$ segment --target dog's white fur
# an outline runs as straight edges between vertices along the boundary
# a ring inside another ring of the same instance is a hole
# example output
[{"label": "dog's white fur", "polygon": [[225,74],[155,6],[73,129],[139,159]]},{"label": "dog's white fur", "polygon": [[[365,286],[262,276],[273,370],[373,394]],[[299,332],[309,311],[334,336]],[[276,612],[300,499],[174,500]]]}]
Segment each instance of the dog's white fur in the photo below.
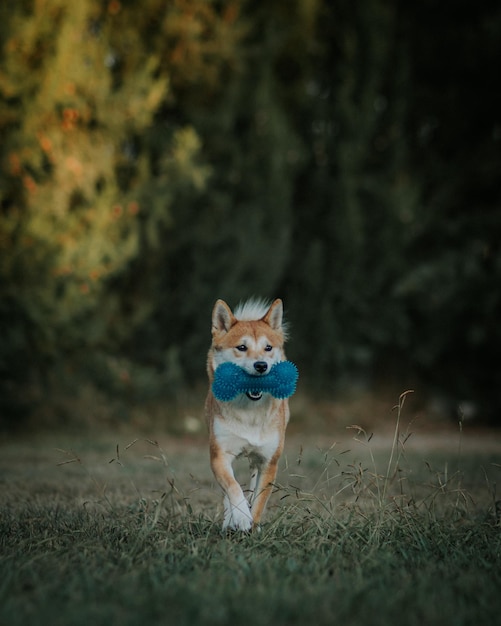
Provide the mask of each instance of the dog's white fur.
[{"label": "dog's white fur", "polygon": [[[211,388],[215,370],[221,363],[230,361],[245,369],[248,373],[266,375],[273,364],[286,359],[283,347],[286,337],[283,321],[283,303],[278,298],[271,305],[259,300],[252,300],[238,306],[233,313],[224,301],[218,300],[214,306],[212,318],[212,344],[208,354],[207,367],[210,385],[206,401],[206,414],[209,431],[210,455],[212,470],[224,493],[224,514],[223,529],[230,529],[247,531],[259,524],[275,480],[278,461],[283,449],[286,428],[289,418],[288,401],[277,399],[266,393],[250,396],[241,393],[232,402],[219,402],[212,393]],[[232,466],[234,459],[242,455],[248,456],[251,472],[248,500],[234,475]]]}]

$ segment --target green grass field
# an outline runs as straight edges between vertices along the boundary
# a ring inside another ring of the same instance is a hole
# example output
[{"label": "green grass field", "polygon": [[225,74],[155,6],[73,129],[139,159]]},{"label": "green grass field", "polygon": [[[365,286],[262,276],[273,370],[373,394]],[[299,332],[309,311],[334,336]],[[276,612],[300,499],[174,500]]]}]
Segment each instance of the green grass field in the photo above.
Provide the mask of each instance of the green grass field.
[{"label": "green grass field", "polygon": [[[10,440],[0,445],[0,625],[5,626],[171,624],[175,625],[242,624],[333,624],[374,626],[391,624],[492,626],[501,623],[501,519],[496,484],[501,479],[501,444],[498,433],[482,435],[448,432],[437,435],[370,435],[353,428],[334,437],[290,436],[262,531],[249,535],[221,535],[221,496],[210,473],[204,437],[190,439],[165,436],[156,440],[126,435],[73,436],[58,434]],[[244,465],[237,467],[242,481]]]}]

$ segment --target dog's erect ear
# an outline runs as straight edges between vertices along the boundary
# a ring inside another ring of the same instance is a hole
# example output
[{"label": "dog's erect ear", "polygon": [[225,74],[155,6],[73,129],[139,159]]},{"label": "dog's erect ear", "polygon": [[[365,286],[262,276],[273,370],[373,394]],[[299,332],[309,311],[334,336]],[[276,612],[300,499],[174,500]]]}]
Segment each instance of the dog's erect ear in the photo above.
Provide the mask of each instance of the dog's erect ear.
[{"label": "dog's erect ear", "polygon": [[282,330],[283,310],[283,304],[281,299],[276,299],[272,304],[269,309],[265,316],[263,317],[263,321],[267,323],[272,329],[277,331]]},{"label": "dog's erect ear", "polygon": [[228,332],[235,322],[235,318],[230,308],[224,300],[218,299],[215,304],[212,315],[212,332]]}]

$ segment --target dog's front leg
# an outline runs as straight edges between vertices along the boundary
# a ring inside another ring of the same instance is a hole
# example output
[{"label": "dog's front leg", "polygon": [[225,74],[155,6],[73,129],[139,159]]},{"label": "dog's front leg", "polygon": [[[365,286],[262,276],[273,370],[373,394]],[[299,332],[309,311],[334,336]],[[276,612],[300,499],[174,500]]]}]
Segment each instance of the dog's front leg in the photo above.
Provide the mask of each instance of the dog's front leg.
[{"label": "dog's front leg", "polygon": [[224,513],[223,530],[229,528],[235,530],[247,531],[251,529],[252,525],[252,515],[246,499],[241,487],[234,476],[232,465],[234,455],[226,453],[216,446],[211,446],[211,466],[215,477],[224,492]]}]

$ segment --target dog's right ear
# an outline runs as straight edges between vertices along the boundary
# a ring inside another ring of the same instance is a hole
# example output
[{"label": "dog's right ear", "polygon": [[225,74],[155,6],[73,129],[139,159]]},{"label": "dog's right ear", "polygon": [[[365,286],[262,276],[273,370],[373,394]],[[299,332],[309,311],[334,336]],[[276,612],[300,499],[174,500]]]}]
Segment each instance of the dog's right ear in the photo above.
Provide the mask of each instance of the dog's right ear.
[{"label": "dog's right ear", "polygon": [[235,318],[230,308],[224,300],[218,299],[215,304],[212,315],[212,333],[221,332],[228,332],[235,322]]}]

